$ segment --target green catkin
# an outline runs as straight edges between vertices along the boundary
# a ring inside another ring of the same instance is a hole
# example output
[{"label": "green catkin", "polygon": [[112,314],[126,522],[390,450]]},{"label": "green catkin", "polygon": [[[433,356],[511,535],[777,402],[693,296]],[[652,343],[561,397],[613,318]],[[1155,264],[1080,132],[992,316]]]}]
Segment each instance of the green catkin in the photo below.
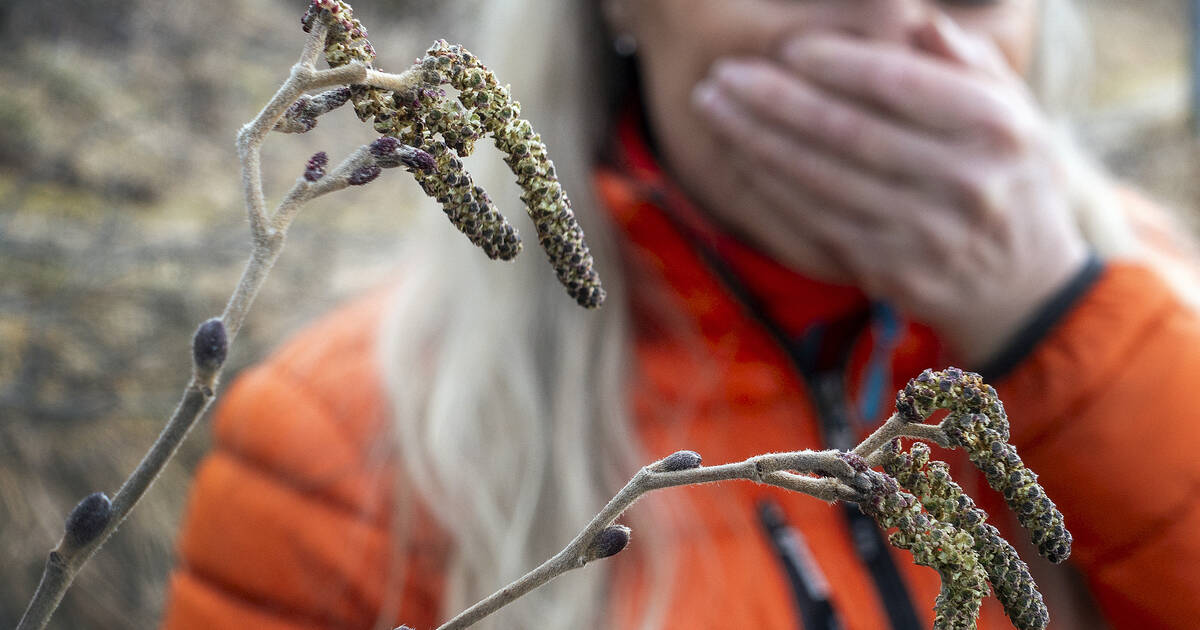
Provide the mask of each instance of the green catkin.
[{"label": "green catkin", "polygon": [[884,529],[897,528],[887,539],[893,546],[910,551],[916,564],[933,568],[941,578],[941,590],[935,602],[934,630],[961,630],[974,629],[983,597],[988,593],[987,575],[980,562],[972,536],[949,522],[942,521],[924,511],[917,497],[901,490],[896,480],[889,476],[872,470],[864,470],[871,483],[871,489],[867,491],[867,499],[859,504],[860,509]]},{"label": "green catkin", "polygon": [[971,461],[985,476],[990,486],[1002,494],[1042,556],[1055,563],[1064,562],[1071,554],[1072,536],[1066,528],[1062,514],[1037,481],[1037,475],[1025,467],[1014,446],[1008,443],[1009,427],[1007,416],[994,388],[983,383],[980,375],[953,368],[940,372],[926,370],[910,381],[897,396],[896,409],[901,418],[909,422],[921,422],[937,409],[946,409],[950,412],[941,425],[952,445],[963,448]]},{"label": "green catkin", "polygon": [[901,486],[916,496],[924,507],[936,519],[950,523],[971,535],[975,550],[997,597],[1014,626],[1020,630],[1043,630],[1049,622],[1049,613],[1025,562],[1021,560],[1014,548],[1000,536],[995,527],[985,522],[987,516],[949,475],[948,466],[943,462],[930,460],[929,447],[919,442],[914,443],[908,452],[902,452],[898,438],[882,449],[884,471],[896,479]]},{"label": "green catkin", "polygon": [[[350,100],[361,121],[372,120],[376,131],[422,149],[434,157],[438,168],[432,172],[412,172],[424,191],[439,201],[451,222],[492,258],[510,259],[521,250],[519,236],[481,188],[475,184],[458,159],[472,153],[476,141],[485,134],[492,137],[522,189],[521,197],[537,230],[540,243],[567,292],[583,307],[597,308],[606,297],[584,237],[544,146],[528,121],[519,118],[520,104],[511,98],[508,88],[499,84],[494,74],[463,48],[438,39],[414,67],[421,75],[421,84],[401,93],[363,86],[352,86]],[[349,6],[340,0],[314,0],[301,22],[308,31],[314,19],[324,19],[330,26],[324,55],[331,68],[355,61],[371,64],[375,54],[360,23],[354,19]],[[458,91],[457,101],[447,101],[441,87],[447,85]]]},{"label": "green catkin", "polygon": [[580,305],[593,309],[602,303],[605,295],[582,231],[573,213],[569,199],[562,188],[545,146],[528,121],[520,118],[520,104],[511,97],[508,87],[500,85],[493,73],[479,62],[473,54],[459,46],[438,39],[420,63],[427,81],[436,77],[439,84],[447,83],[459,91],[458,102],[473,112],[472,121],[477,120],[484,131],[493,138],[497,148],[506,155],[505,159],[523,192],[521,197],[538,232],[539,242],[545,251],[561,283]]}]

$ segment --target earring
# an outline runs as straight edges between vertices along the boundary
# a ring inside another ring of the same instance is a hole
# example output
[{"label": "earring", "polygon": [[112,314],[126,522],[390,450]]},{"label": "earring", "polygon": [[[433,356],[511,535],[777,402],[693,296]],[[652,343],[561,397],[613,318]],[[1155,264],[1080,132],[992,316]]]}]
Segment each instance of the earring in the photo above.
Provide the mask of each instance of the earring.
[{"label": "earring", "polygon": [[616,54],[622,57],[631,57],[636,54],[638,45],[635,37],[629,33],[618,33],[613,40],[613,47]]}]

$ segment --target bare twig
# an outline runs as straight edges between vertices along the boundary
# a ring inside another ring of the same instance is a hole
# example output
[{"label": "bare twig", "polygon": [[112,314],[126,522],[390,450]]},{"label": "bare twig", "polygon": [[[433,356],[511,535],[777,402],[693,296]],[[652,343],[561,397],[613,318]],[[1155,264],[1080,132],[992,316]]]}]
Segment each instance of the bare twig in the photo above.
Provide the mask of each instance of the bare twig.
[{"label": "bare twig", "polygon": [[[870,463],[881,447],[898,437],[911,437],[945,446],[949,442],[940,426],[907,422],[894,415],[853,450],[851,455],[838,451],[801,451],[760,455],[737,463],[701,467],[699,456],[689,451],[682,451],[639,470],[566,547],[538,567],[463,611],[439,627],[438,630],[461,630],[471,626],[535,589],[568,571],[582,567],[595,558],[589,554],[589,549],[633,503],[649,492],[666,488],[704,484],[733,480],[746,480],[781,488],[827,501],[861,502],[866,496],[865,480],[850,460],[855,456]],[[672,461],[687,461],[682,467]]]},{"label": "bare twig", "polygon": [[[694,459],[695,467],[672,471],[666,464],[679,453],[640,469],[632,478],[564,549],[530,572],[462,612],[441,626],[437,630],[457,630],[469,627],[534,589],[571,570],[582,567],[595,557],[588,553],[597,537],[610,528],[619,517],[642,496],[654,490],[732,480],[747,480],[808,494],[826,500],[858,500],[862,494],[841,480],[855,477],[855,471],[834,451],[798,451],[760,455],[737,463],[706,467],[699,466],[699,456]],[[790,470],[805,473],[820,472],[834,477],[814,477],[786,472]]]},{"label": "bare twig", "polygon": [[897,437],[910,437],[935,443],[946,448],[951,448],[949,441],[940,425],[923,424],[905,421],[897,414],[893,414],[888,420],[869,436],[852,451],[870,462],[874,454],[883,446]]},{"label": "bare twig", "polygon": [[270,216],[265,211],[260,159],[260,145],[290,105],[305,92],[333,86],[367,82],[394,85],[406,84],[408,77],[371,71],[370,78],[364,64],[352,64],[327,70],[317,70],[315,64],[322,49],[328,27],[318,21],[311,30],[300,59],[283,85],[259,114],[238,133],[237,146],[242,165],[244,195],[253,237],[253,250],[237,286],[220,318],[205,323],[196,333],[193,374],[176,409],[146,455],[115,494],[110,504],[99,492],[80,503],[72,517],[83,508],[103,504],[104,509],[83,510],[91,520],[75,522],[69,517],[64,537],[48,556],[41,580],[16,630],[35,630],[44,628],[80,569],[111,536],[150,487],[198,419],[216,398],[215,390],[226,351],[240,329],[256,296],[281,252],[287,230],[302,204],[355,183],[353,175],[371,159],[368,146],[358,149],[327,176],[311,181],[301,177]]}]

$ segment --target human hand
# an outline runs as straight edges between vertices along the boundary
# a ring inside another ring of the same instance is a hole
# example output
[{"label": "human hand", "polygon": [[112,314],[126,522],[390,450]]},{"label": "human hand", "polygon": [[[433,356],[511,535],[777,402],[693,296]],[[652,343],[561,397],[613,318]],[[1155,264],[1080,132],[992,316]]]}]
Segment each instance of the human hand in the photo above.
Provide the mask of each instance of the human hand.
[{"label": "human hand", "polygon": [[852,283],[937,329],[965,363],[979,363],[1001,347],[1034,310],[1066,283],[1085,263],[1088,249],[1071,215],[1063,152],[1023,82],[990,43],[969,36],[940,15],[914,33],[911,47],[829,33],[802,34],[784,43],[777,59],[722,59],[695,91],[695,106],[729,151],[727,162],[743,179],[745,206],[737,208],[739,226],[796,270],[827,280]]}]

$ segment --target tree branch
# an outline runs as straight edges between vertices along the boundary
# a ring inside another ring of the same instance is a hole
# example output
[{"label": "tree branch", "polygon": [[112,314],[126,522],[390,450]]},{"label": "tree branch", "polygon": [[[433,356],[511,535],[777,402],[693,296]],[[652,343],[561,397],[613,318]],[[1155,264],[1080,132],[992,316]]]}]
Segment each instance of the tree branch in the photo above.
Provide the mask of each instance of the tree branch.
[{"label": "tree branch", "polygon": [[[315,197],[345,188],[352,183],[350,176],[371,157],[367,147],[361,147],[326,177],[313,182],[300,178],[267,221],[261,175],[260,145],[290,105],[307,90],[364,80],[367,68],[359,63],[317,72],[313,65],[323,47],[327,26],[319,21],[312,29],[300,59],[285,82],[259,114],[238,133],[237,149],[241,160],[244,193],[253,239],[253,249],[244,271],[221,317],[202,324],[193,341],[193,373],[173,414],[144,457],[116,493],[111,502],[100,494],[84,499],[67,520],[66,533],[48,557],[38,586],[16,630],[39,630],[44,628],[80,569],[124,521],[161,472],[198,419],[216,398],[215,390],[226,352],[240,329],[257,294],[281,252],[286,231],[301,206]],[[82,508],[101,504],[103,509],[84,510],[82,521],[75,518]]]},{"label": "tree branch", "polygon": [[[685,450],[640,469],[633,477],[583,529],[567,546],[541,565],[462,612],[441,626],[437,630],[458,630],[469,627],[536,588],[571,570],[582,567],[595,558],[589,552],[597,538],[640,498],[649,492],[666,488],[704,484],[732,480],[748,480],[806,494],[825,500],[860,500],[863,495],[843,480],[855,480],[856,472],[837,451],[806,451],[759,455],[737,463],[706,467],[700,465],[700,456]],[[683,459],[682,455],[690,455],[691,467],[676,469],[671,460]],[[794,473],[817,473],[834,476],[814,477]]]}]

